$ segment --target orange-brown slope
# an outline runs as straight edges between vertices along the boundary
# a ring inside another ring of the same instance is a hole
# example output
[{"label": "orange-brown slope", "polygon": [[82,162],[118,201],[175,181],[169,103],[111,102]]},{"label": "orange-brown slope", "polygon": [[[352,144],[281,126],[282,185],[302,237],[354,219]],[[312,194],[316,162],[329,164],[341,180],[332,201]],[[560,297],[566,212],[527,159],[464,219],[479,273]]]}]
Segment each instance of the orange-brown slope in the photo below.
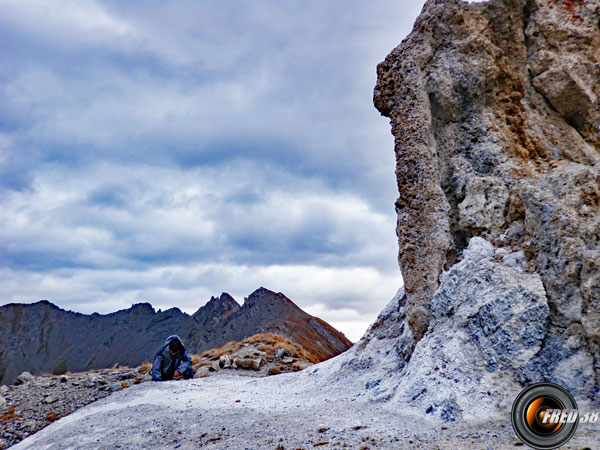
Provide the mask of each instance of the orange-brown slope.
[{"label": "orange-brown slope", "polygon": [[261,287],[255,291],[246,298],[242,307],[223,318],[214,331],[218,333],[211,341],[211,345],[204,345],[196,337],[205,331],[200,329],[188,334],[189,340],[195,344],[191,346],[191,351],[198,352],[234,341],[239,341],[258,333],[276,333],[289,338],[303,347],[312,354],[319,361],[323,361],[337,355],[352,346],[351,342],[340,332],[319,318],[310,315],[301,309],[282,293],[277,293]]}]

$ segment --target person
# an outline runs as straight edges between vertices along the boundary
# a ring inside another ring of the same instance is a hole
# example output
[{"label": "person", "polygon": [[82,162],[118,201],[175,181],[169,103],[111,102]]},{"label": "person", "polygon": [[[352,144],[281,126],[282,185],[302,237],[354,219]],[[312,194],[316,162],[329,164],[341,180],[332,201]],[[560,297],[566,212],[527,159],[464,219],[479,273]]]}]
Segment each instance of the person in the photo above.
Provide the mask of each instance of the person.
[{"label": "person", "polygon": [[151,371],[152,381],[161,381],[185,379],[191,379],[194,375],[194,371],[192,365],[191,358],[179,336],[175,335],[171,335],[166,340],[164,344],[155,355]]}]

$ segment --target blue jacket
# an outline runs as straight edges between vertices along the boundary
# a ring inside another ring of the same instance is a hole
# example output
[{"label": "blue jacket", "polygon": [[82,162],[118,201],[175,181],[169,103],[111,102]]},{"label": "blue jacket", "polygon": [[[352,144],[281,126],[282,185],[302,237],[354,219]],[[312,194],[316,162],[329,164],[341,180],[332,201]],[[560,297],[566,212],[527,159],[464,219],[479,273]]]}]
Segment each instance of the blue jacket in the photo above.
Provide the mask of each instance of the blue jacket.
[{"label": "blue jacket", "polygon": [[[175,370],[177,370],[182,374],[187,371],[193,370],[191,366],[191,358],[188,352],[185,348],[181,339],[176,335],[171,335],[166,340],[164,344],[155,355],[151,371],[152,379],[154,381],[161,381],[172,380],[174,375]],[[177,356],[172,356],[169,350],[169,343],[176,338],[181,344],[183,351]]]}]

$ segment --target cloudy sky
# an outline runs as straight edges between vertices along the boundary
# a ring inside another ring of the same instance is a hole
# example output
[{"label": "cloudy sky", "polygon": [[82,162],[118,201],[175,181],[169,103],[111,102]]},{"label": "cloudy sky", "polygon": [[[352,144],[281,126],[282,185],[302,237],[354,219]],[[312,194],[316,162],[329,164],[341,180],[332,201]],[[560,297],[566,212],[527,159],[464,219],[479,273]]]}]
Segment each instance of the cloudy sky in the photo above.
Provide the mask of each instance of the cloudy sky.
[{"label": "cloudy sky", "polygon": [[108,313],[144,300],[161,309],[175,306],[190,313],[225,290],[240,302],[260,285],[284,293],[305,310],[331,323],[356,341],[402,283],[396,257],[394,155],[389,123],[371,106],[376,64],[407,35],[423,3],[407,0],[258,1],[100,1],[0,0],[0,263],[0,304],[48,299],[63,308],[86,313]]}]

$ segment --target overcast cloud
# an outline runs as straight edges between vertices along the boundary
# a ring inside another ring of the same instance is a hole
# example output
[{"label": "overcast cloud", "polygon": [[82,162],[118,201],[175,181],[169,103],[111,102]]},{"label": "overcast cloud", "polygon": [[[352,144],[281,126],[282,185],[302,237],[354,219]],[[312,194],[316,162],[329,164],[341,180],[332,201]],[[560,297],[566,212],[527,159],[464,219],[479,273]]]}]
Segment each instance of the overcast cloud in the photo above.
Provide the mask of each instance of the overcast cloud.
[{"label": "overcast cloud", "polygon": [[190,314],[224,290],[240,301],[260,285],[284,293],[305,310],[328,321],[356,341],[402,283],[396,258],[394,154],[388,122],[371,106],[376,64],[407,35],[423,3],[410,1],[301,1],[160,2],[0,0],[0,198],[0,304],[48,299],[63,308],[86,313],[108,313],[144,300],[161,309],[176,306]]}]

